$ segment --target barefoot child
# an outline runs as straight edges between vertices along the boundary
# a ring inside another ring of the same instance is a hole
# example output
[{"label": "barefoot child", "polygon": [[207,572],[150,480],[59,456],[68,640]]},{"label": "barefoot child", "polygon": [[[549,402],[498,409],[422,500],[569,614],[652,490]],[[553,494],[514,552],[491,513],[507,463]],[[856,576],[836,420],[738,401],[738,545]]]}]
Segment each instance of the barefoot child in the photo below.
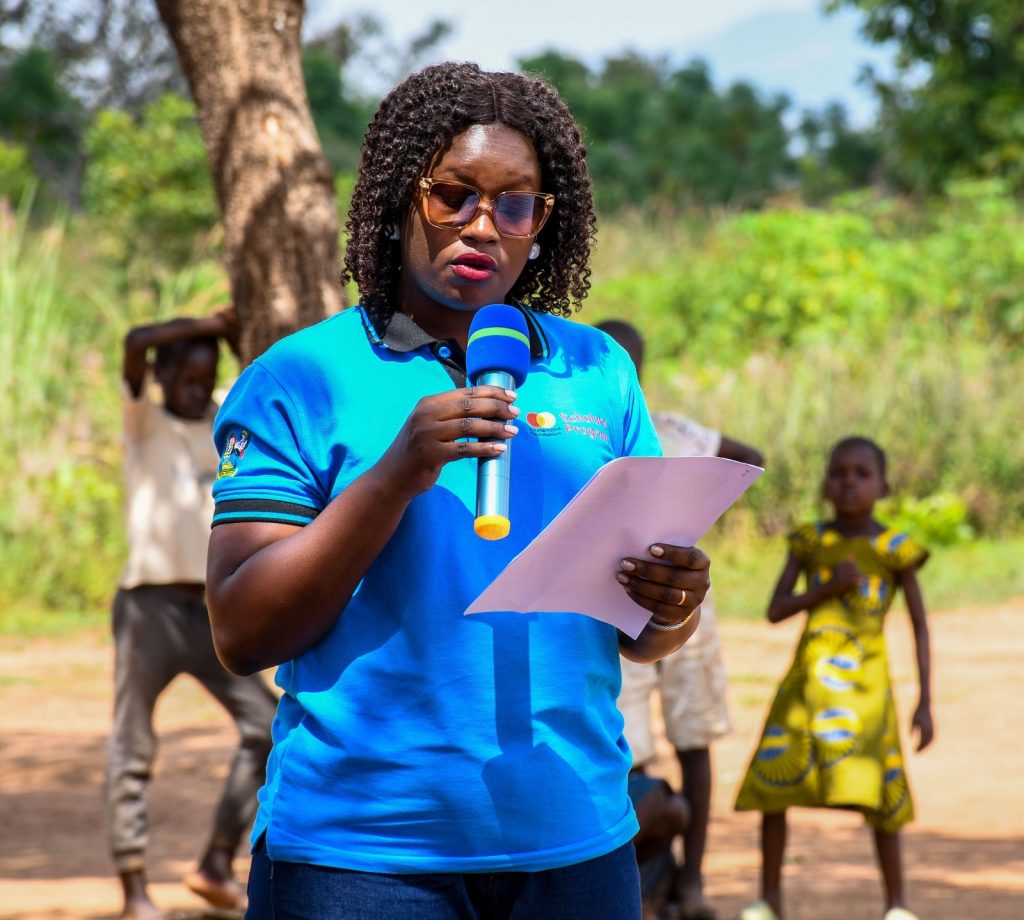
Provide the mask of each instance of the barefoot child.
[{"label": "barefoot child", "polygon": [[[886,899],[885,920],[915,920],[906,908],[898,830],[914,816],[904,767],[888,669],[883,624],[897,588],[903,590],[915,637],[920,696],[912,721],[921,751],[933,740],[930,700],[930,657],[928,627],[916,573],[929,555],[912,537],[881,525],[872,517],[875,502],[888,493],[884,452],[868,438],[852,437],[840,441],[831,452],[824,483],[824,496],[834,509],[834,520],[802,526],[789,536],[790,553],[766,614],[773,624],[808,610],[807,622],[792,665],[777,691],[759,743],[738,794],[736,809],[762,811],[762,898],[741,912],[741,920],[778,920],[782,919],[781,871],[786,834],[786,808],[793,806],[837,807],[860,810],[873,830]],[[804,593],[794,593],[801,571],[807,580]]]},{"label": "barefoot child", "polygon": [[[213,832],[197,869],[184,883],[216,908],[239,908],[245,897],[234,879],[231,866],[235,850],[256,811],[256,792],[263,781],[276,698],[259,676],[244,678],[230,674],[219,662],[214,649],[204,594],[206,551],[213,508],[211,488],[215,476],[231,458],[219,458],[211,444],[219,337],[231,341],[236,326],[230,310],[202,319],[182,319],[131,329],[123,343],[125,483],[129,556],[113,606],[115,653],[115,711],[108,756],[108,807],[113,855],[125,895],[122,917],[135,920],[165,916],[149,899],[144,870],[144,852],[148,839],[146,793],[156,749],[152,720],[156,699],[179,673],[190,673],[228,710],[242,736],[215,817]],[[152,371],[162,390],[162,404],[147,393]],[[155,364],[149,365],[150,349],[156,352]]]}]

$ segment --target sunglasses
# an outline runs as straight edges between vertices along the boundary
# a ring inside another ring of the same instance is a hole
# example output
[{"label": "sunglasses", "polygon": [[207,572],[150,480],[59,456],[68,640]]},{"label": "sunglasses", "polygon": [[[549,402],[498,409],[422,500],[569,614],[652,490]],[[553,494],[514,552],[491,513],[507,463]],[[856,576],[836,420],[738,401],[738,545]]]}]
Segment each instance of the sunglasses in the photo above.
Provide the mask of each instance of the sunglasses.
[{"label": "sunglasses", "polygon": [[481,211],[486,209],[498,233],[503,237],[531,238],[537,235],[550,215],[556,197],[552,194],[511,191],[502,192],[492,199],[486,199],[478,189],[462,183],[438,180],[430,177],[420,177],[419,190],[424,202],[425,217],[429,224],[442,229],[459,229],[473,222]]}]

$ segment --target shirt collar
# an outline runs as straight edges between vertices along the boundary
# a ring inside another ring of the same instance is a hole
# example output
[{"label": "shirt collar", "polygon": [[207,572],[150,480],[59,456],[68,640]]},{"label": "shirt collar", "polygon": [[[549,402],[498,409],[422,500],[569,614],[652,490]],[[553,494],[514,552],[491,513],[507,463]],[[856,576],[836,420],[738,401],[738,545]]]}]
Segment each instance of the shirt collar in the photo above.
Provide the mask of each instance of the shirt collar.
[{"label": "shirt collar", "polygon": [[[361,310],[364,326],[368,337],[373,344],[381,345],[399,353],[407,353],[425,346],[433,346],[437,341],[419,326],[412,318],[398,310],[385,322],[382,333],[365,310]],[[548,352],[548,343],[540,324],[533,312],[517,304],[513,304],[523,315],[529,331],[531,358],[547,357]]]}]

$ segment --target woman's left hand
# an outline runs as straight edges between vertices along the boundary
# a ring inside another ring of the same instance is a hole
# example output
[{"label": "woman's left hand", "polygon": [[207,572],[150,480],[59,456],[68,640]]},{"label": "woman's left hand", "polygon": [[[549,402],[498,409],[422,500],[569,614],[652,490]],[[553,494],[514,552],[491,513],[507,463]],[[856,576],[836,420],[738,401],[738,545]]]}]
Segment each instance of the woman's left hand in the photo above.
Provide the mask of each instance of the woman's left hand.
[{"label": "woman's left hand", "polygon": [[633,601],[651,612],[658,623],[670,627],[687,619],[703,601],[711,583],[709,574],[710,558],[698,548],[658,543],[649,547],[650,559],[627,557],[621,560],[617,579]]}]

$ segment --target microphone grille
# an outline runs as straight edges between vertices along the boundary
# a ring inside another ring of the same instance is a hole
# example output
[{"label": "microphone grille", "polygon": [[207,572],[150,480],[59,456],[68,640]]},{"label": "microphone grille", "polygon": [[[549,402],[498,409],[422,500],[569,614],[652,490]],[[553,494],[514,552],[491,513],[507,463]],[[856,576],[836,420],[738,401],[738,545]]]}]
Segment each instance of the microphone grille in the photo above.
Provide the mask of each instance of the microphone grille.
[{"label": "microphone grille", "polygon": [[518,388],[525,380],[530,360],[530,337],[525,317],[519,309],[506,304],[492,304],[481,308],[475,313],[471,323],[466,353],[467,375],[471,383],[475,384],[480,375],[487,372],[500,371],[509,373]]}]

